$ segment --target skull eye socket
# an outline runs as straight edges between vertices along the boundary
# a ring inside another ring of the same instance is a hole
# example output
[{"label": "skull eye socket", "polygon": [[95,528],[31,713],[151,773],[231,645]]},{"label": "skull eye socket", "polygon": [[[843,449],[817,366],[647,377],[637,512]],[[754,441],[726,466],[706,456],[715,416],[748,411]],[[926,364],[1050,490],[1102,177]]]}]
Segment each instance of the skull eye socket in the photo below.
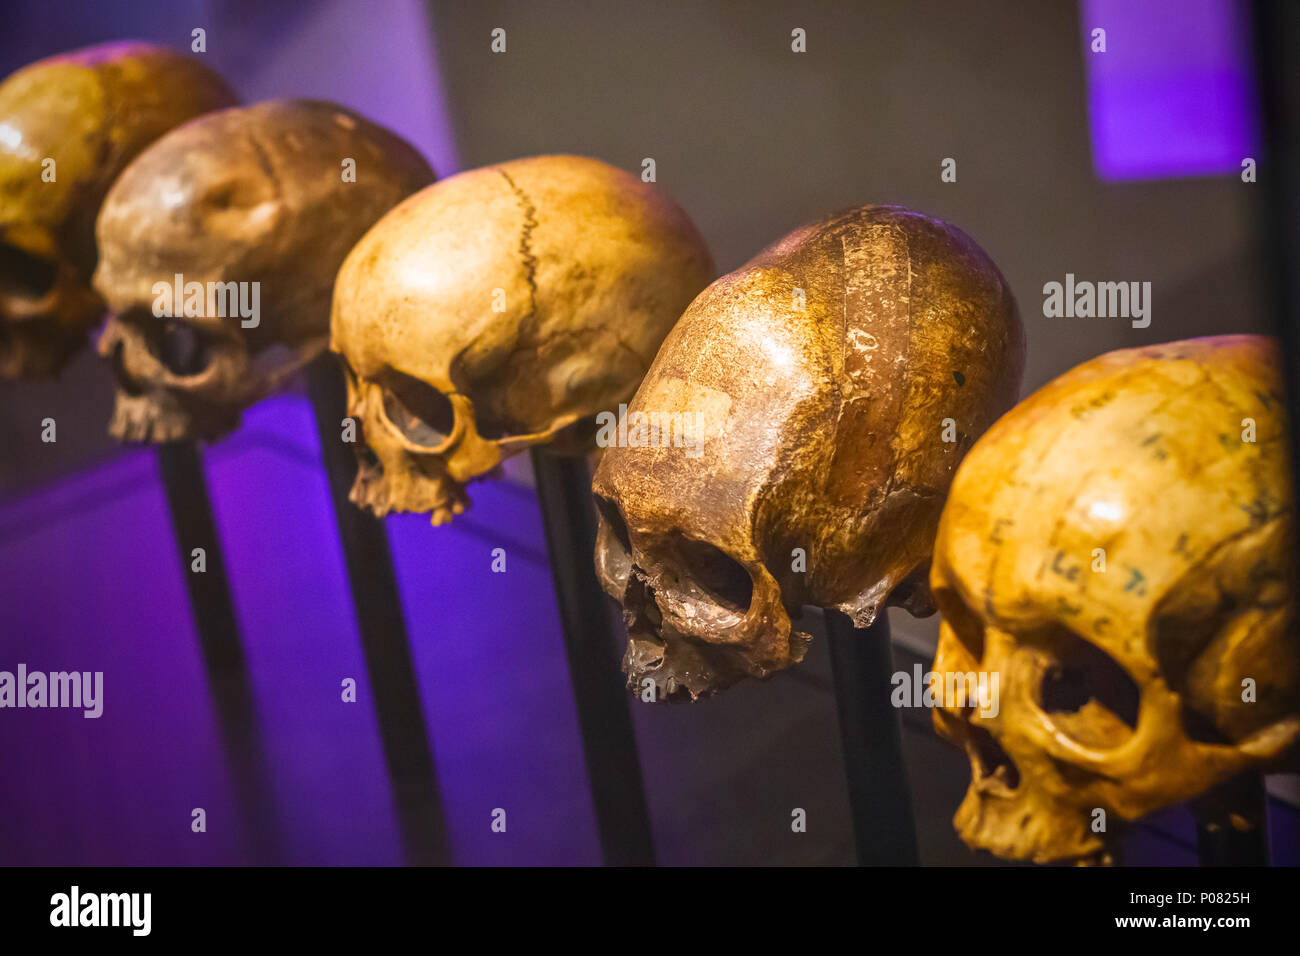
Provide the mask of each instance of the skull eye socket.
[{"label": "skull eye socket", "polygon": [[597,494],[595,500],[602,524],[597,537],[596,562],[599,576],[603,577],[602,585],[617,598],[624,597],[631,576],[633,564],[629,533],[625,522],[617,506]]},{"label": "skull eye socket", "polygon": [[387,369],[375,377],[383,389],[383,413],[389,424],[412,443],[421,447],[432,449],[443,445],[452,433],[455,422],[454,410],[448,398],[435,388],[413,377],[392,369]]},{"label": "skull eye socket", "polygon": [[384,470],[382,462],[371,448],[365,444],[364,439],[358,434],[358,440],[355,444],[355,450],[358,463],[361,468],[377,473],[382,474]]},{"label": "skull eye socket", "polygon": [[46,296],[55,286],[58,268],[54,261],[34,255],[6,243],[0,243],[0,295],[24,299],[38,300]]},{"label": "skull eye socket", "polygon": [[1078,717],[1068,723],[1068,732],[1090,745],[1115,746],[1136,727],[1140,702],[1140,690],[1124,669],[1105,651],[1064,628],[1058,628],[1049,637],[1054,661],[1043,673],[1039,689],[1039,705],[1046,711],[1055,715]]},{"label": "skull eye socket", "polygon": [[679,584],[687,589],[701,592],[714,603],[738,614],[747,614],[752,600],[753,583],[749,572],[738,562],[713,545],[677,534],[673,543],[679,575]]}]

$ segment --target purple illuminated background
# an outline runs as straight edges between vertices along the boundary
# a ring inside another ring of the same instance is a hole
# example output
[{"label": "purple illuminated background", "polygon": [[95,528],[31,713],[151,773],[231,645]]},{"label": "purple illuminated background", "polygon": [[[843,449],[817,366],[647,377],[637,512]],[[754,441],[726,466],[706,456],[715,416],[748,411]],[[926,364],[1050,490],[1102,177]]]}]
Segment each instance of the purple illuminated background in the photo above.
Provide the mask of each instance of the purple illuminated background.
[{"label": "purple illuminated background", "polygon": [[[1088,98],[1094,166],[1102,180],[1117,181],[1239,172],[1244,157],[1257,157],[1258,121],[1243,2],[1232,0],[1080,0],[1080,22],[1087,69]],[[1092,53],[1092,32],[1098,28],[1106,30],[1106,52]]]},{"label": "purple illuminated background", "polygon": [[[0,601],[5,607],[5,661],[42,670],[103,670],[105,714],[94,721],[68,711],[7,711],[0,763],[24,772],[6,774],[0,829],[0,863],[233,863],[245,859],[174,542],[151,453],[138,452],[0,507]],[[428,726],[434,745],[457,863],[599,862],[576,725],[535,499],[530,491],[503,482],[480,485],[470,517],[436,533],[418,516],[388,522]],[[374,715],[308,404],[298,396],[282,396],[254,408],[238,434],[208,451],[205,461],[272,772],[276,824],[289,862],[387,864],[402,860]],[[207,810],[209,833],[191,836],[187,824],[193,806]],[[505,836],[489,832],[490,812],[507,807],[511,826]],[[494,547],[507,548],[509,573],[485,573]],[[359,704],[342,704],[339,685],[345,676],[358,680]]]}]

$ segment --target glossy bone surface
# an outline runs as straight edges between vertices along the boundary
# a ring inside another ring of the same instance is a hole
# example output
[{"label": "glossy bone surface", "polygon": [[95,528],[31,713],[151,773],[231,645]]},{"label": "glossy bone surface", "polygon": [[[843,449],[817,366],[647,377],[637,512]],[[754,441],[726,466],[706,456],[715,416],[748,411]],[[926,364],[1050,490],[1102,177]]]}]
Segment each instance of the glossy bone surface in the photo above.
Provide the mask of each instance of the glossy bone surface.
[{"label": "glossy bone surface", "polygon": [[1022,334],[1011,295],[997,268],[970,238],[949,224],[896,206],[864,206],[833,215],[793,232],[705,290],[677,323],[632,402],[629,413],[658,424],[658,434],[629,430],[627,441],[607,450],[593,482],[602,516],[595,563],[604,588],[623,604],[630,637],[624,664],[630,685],[640,691],[652,680],[658,697],[699,697],[748,676],[764,677],[801,660],[809,637],[792,628],[791,614],[807,603],[846,612],[860,626],[869,626],[889,598],[923,614],[929,606],[923,574],[943,500],[956,465],[972,442],[1016,397],[1023,361]]},{"label": "glossy bone surface", "polygon": [[381,515],[393,510],[429,513],[435,525],[448,521],[470,504],[464,487],[529,446],[554,442],[557,450],[580,451],[591,448],[593,418],[630,398],[668,330],[712,275],[712,262],[702,239],[684,212],[656,187],[595,159],[560,155],[517,160],[461,173],[424,190],[394,209],[356,246],[340,273],[334,298],[331,345],[349,366],[349,413],[362,424],[365,446],[351,500]]},{"label": "glossy bone surface", "polygon": [[432,171],[414,148],[394,134],[341,106],[321,101],[279,100],[212,113],[164,136],[131,164],[109,192],[97,225],[101,259],[94,279],[111,312],[98,349],[113,365],[120,385],[109,431],[119,439],[156,442],[190,438],[217,439],[237,426],[242,409],[273,392],[288,375],[327,349],[331,292],[337,271],[354,243],[392,206],[433,179]]},{"label": "glossy bone surface", "polygon": [[[1123,822],[1199,795],[1236,774],[1279,765],[1300,734],[1300,662],[1293,631],[1292,501],[1286,449],[1285,404],[1273,342],[1256,336],[1199,339],[1108,353],[1061,376],[1019,404],[977,443],[958,472],[941,520],[931,583],[944,620],[934,670],[945,686],[936,729],[969,752],[973,779],[954,823],[966,843],[1014,860],[1107,862]],[[981,682],[996,693],[976,697]]]}]

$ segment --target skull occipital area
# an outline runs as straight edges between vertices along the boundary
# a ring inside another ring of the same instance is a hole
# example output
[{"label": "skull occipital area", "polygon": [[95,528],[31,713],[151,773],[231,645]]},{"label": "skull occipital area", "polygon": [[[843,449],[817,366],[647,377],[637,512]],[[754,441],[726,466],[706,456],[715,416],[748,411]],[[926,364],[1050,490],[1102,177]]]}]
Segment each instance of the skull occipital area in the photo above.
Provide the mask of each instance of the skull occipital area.
[{"label": "skull occipital area", "polygon": [[103,313],[103,302],[90,285],[96,264],[95,219],[110,184],[134,157],[164,133],[201,114],[233,105],[237,99],[218,75],[194,59],[146,43],[124,42],[91,47],[36,62],[11,75],[0,86],[0,378],[54,376],[80,347]]},{"label": "skull occipital area", "polygon": [[99,353],[112,362],[120,385],[109,431],[119,439],[156,442],[192,438],[214,439],[237,427],[242,409],[267,396],[292,373],[327,349],[331,290],[338,267],[363,232],[402,199],[433,180],[433,172],[415,149],[396,135],[335,103],[301,100],[280,100],[211,113],[163,137],[133,162],[110,190],[97,224],[100,261],[94,281],[111,313],[99,343]]},{"label": "skull occipital area", "polygon": [[[967,456],[955,479],[940,525],[931,582],[943,620],[933,673],[957,691],[934,712],[937,731],[969,752],[973,780],[953,822],[966,843],[1009,859],[1108,863],[1123,822],[1196,796],[1242,772],[1294,764],[1300,729],[1300,656],[1293,635],[1292,509],[1283,393],[1273,343],[1257,336],[1227,336],[1113,352],[1083,364],[1043,387],[995,424]],[[997,698],[976,701],[967,690],[982,674]]]},{"label": "skull occipital area", "polygon": [[594,479],[601,519],[595,562],[605,590],[622,603],[630,634],[623,665],[631,688],[653,680],[657,698],[699,698],[749,676],[762,678],[802,660],[809,637],[793,629],[791,618],[806,604],[843,611],[864,628],[890,599],[920,614],[931,611],[923,577],[943,499],[958,462],[971,443],[1016,398],[1023,362],[1023,336],[1010,291],[996,267],[971,239],[949,224],[898,207],[866,206],[836,214],[794,232],[705,290],[678,321],[637,393],[627,414],[687,430],[689,441],[631,442],[607,450]]},{"label": "skull occipital area", "polygon": [[349,377],[349,415],[361,424],[360,465],[351,500],[381,515],[393,510],[430,513],[433,525],[444,523],[468,506],[465,485],[491,471],[500,461],[533,445],[550,442],[556,451],[582,452],[592,447],[595,416],[630,397],[672,324],[713,274],[708,249],[685,213],[655,187],[600,161],[576,156],[555,155],[516,160],[455,175],[411,197],[381,220],[352,251],[337,278],[330,345],[343,356]]}]

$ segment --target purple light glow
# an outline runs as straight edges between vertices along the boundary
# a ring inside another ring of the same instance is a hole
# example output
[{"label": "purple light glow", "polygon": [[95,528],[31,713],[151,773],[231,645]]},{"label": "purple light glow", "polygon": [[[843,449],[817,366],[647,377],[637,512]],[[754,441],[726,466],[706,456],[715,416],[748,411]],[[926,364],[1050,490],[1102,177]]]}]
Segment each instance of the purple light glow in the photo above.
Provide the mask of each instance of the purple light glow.
[{"label": "purple light glow", "polygon": [[[78,709],[4,710],[0,726],[0,865],[217,864],[241,861],[244,836],[231,825],[236,816],[177,551],[152,454],[135,452],[27,496],[0,503],[0,606],[0,669],[12,672],[22,662],[32,671],[103,671],[103,715],[89,720]],[[205,834],[190,833],[190,811],[197,806],[206,809],[210,826]]]},{"label": "purple light glow", "polygon": [[[394,516],[387,523],[417,676],[457,864],[572,864],[600,862],[579,738],[536,499],[529,490],[494,481],[472,486],[473,509],[450,525],[434,529],[424,515]],[[206,454],[206,466],[283,816],[281,829],[293,861],[400,863],[391,798],[338,540],[308,403],[296,396],[281,396],[251,409],[240,432]],[[340,680],[347,675],[358,679],[358,704],[340,703]],[[507,833],[490,831],[491,812],[498,806],[507,810]],[[492,548],[507,549],[507,573],[490,571]]]},{"label": "purple light glow", "polygon": [[[1234,0],[1080,0],[1081,40],[1085,59],[1094,168],[1101,180],[1116,181],[1239,173],[1244,157],[1257,157],[1258,122],[1244,5]],[[1092,30],[1106,30],[1106,53],[1092,53]]]},{"label": "purple light glow", "polygon": [[[5,609],[0,670],[104,670],[105,714],[94,720],[66,710],[5,710],[0,738],[0,864],[232,864],[246,861],[176,548],[151,453],[138,451],[0,506],[0,605]],[[422,515],[388,521],[429,734],[433,742],[457,864],[598,864],[600,856],[536,500],[528,489],[489,481],[473,487],[474,509],[451,526],[433,529]],[[273,789],[275,821],[288,864],[397,864],[402,860],[387,774],[309,404],[289,394],[255,406],[236,435],[205,452],[205,467],[248,661]],[[189,813],[196,806],[208,811],[208,833],[191,834]],[[505,835],[490,831],[491,812],[501,806],[509,816]],[[507,574],[490,572],[493,547],[507,549]],[[357,679],[358,703],[341,702],[342,678]]]}]

